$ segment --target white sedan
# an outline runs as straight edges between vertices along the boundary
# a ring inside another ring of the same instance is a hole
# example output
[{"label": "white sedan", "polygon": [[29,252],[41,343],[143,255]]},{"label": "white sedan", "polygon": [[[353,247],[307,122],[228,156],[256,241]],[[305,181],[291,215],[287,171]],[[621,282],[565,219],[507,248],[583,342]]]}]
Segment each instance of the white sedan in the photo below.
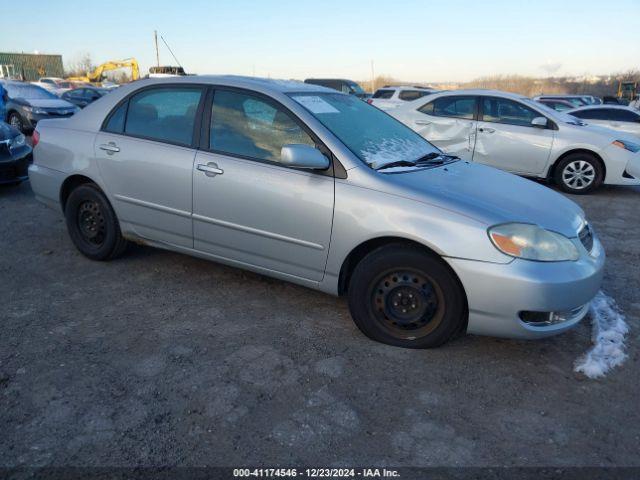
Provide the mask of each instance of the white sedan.
[{"label": "white sedan", "polygon": [[606,105],[596,105],[569,110],[564,112],[578,118],[582,119],[590,125],[596,125],[606,127],[615,130],[632,134],[640,137],[640,110],[626,106]]},{"label": "white sedan", "polygon": [[447,153],[457,156],[465,160],[484,164],[526,176],[555,180],[561,189],[569,193],[589,193],[602,184],[640,185],[640,140],[626,133],[589,125],[575,117],[560,113],[523,96],[499,91],[481,90],[458,90],[432,94],[387,112]]}]

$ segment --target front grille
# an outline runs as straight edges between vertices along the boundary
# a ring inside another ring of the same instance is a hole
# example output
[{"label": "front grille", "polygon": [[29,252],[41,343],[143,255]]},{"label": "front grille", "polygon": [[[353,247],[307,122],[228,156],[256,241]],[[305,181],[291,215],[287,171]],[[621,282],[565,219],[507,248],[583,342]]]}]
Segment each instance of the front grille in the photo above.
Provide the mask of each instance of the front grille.
[{"label": "front grille", "polygon": [[594,243],[593,234],[591,228],[589,224],[585,224],[578,234],[579,239],[587,251],[591,252]]}]

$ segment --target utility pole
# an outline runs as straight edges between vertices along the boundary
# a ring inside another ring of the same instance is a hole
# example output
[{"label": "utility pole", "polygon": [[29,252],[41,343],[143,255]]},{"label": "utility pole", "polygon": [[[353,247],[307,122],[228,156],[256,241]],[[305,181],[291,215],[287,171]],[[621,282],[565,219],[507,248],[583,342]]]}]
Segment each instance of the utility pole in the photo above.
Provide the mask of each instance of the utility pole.
[{"label": "utility pole", "polygon": [[371,60],[371,93],[373,94],[375,91],[375,85],[374,66],[374,62],[375,61]]},{"label": "utility pole", "polygon": [[161,66],[160,65],[159,58],[159,53],[157,37],[157,32],[158,31],[154,30],[154,37],[156,53],[157,67]]}]

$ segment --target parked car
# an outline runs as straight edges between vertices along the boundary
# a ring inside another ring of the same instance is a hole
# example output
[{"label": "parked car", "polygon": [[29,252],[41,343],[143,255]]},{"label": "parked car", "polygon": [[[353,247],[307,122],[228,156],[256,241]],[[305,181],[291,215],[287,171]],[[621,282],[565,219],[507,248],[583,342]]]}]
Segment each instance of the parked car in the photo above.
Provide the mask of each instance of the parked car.
[{"label": "parked car", "polygon": [[566,331],[582,320],[601,284],[605,254],[582,210],[572,201],[540,184],[494,169],[448,156],[392,117],[353,96],[305,83],[228,76],[194,76],[143,80],[122,87],[67,120],[49,120],[38,123],[33,165],[28,169],[35,197],[64,213],[70,237],[81,253],[94,260],[109,260],[122,254],[129,240],[201,257],[285,280],[336,295],[347,294],[350,310],[357,326],[370,338],[394,345],[413,348],[435,347],[463,332],[519,338],[538,338]]},{"label": "parked car", "polygon": [[40,87],[58,96],[62,95],[65,92],[70,90],[74,88],[71,82],[57,77],[42,77],[36,82],[31,82],[32,84]]},{"label": "parked car", "polygon": [[556,111],[561,112],[567,111],[575,108],[575,105],[570,102],[566,100],[554,99],[540,99],[536,101]]},{"label": "parked car", "polygon": [[72,104],[60,98],[44,89],[32,84],[13,81],[1,81],[7,91],[9,99],[6,106],[7,114],[7,122],[12,126],[23,133],[30,133],[34,128],[39,120],[53,118],[66,118],[71,116],[80,109]]},{"label": "parked car", "polygon": [[326,87],[335,90],[367,100],[368,95],[359,84],[351,80],[343,79],[323,79],[312,78],[304,80],[304,83]]},{"label": "parked car", "polygon": [[608,105],[593,105],[595,106],[583,107],[567,111],[566,113],[583,120],[590,125],[596,125],[609,128],[613,130],[624,132],[640,137],[640,111],[631,107]]},{"label": "parked car", "polygon": [[25,136],[20,132],[6,123],[0,120],[0,184],[17,184],[28,178],[28,173],[27,169],[31,156],[32,149],[26,142]]},{"label": "parked car", "polygon": [[107,94],[111,90],[95,87],[83,87],[82,88],[78,88],[66,92],[61,95],[61,99],[65,100],[75,105],[80,108],[84,108],[84,107]]},{"label": "parked car", "polygon": [[383,110],[390,110],[411,101],[416,100],[425,96],[436,92],[436,90],[431,88],[416,86],[386,86],[377,90],[367,102]]},{"label": "parked car", "polygon": [[575,108],[592,104],[584,97],[576,95],[545,95],[541,96],[537,96],[532,98],[536,101],[545,100],[561,100],[566,101],[572,104],[574,108]]},{"label": "parked car", "polygon": [[622,100],[614,96],[604,96],[603,99],[603,104],[616,105],[626,105],[626,103]]},{"label": "parked car", "polygon": [[522,175],[554,180],[563,191],[570,193],[589,193],[603,184],[640,185],[640,175],[636,173],[640,162],[640,141],[625,133],[588,125],[576,118],[553,110],[531,99],[506,92],[483,90],[458,90],[431,95],[389,112],[447,153],[458,156],[464,160],[481,163]]}]

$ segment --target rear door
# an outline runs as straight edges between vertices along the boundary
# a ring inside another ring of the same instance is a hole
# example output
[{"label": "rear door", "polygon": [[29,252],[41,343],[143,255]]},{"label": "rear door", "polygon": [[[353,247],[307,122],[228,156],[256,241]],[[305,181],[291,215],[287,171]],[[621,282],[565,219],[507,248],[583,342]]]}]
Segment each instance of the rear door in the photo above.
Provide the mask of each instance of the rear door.
[{"label": "rear door", "polygon": [[194,135],[198,110],[203,99],[203,87],[185,85],[146,88],[136,93],[112,112],[102,130],[96,137],[95,152],[99,169],[114,202],[114,207],[121,222],[142,238],[187,247],[193,247],[191,212],[192,206],[192,171],[196,152]]},{"label": "rear door", "polygon": [[534,118],[544,115],[519,102],[506,98],[486,96],[481,96],[481,110],[477,128],[477,138],[472,161],[520,174],[538,175],[544,172],[549,158],[556,131],[549,127],[545,128],[534,127],[530,124]]},{"label": "rear door", "polygon": [[327,258],[333,218],[334,196],[334,179],[331,171],[319,172],[285,167],[279,162],[282,145],[291,144],[319,145],[319,141],[283,106],[272,99],[243,90],[219,88],[215,91],[211,105],[206,109],[202,148],[197,154],[193,171],[193,223],[194,245],[196,249],[237,263],[312,281],[320,281],[323,277]]},{"label": "rear door", "polygon": [[407,124],[422,136],[448,154],[455,155],[464,160],[472,161],[476,138],[478,101],[476,96],[464,95],[449,95],[435,98],[413,112]]}]

